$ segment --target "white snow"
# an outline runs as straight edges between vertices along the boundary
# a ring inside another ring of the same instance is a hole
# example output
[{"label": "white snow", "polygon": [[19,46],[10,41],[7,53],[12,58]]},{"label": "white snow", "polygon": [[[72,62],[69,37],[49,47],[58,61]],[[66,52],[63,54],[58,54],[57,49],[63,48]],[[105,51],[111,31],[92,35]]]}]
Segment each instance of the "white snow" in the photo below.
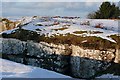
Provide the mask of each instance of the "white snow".
[{"label": "white snow", "polygon": [[[24,25],[22,28],[28,30],[30,30],[38,32],[40,34],[44,34],[48,36],[50,36],[54,34],[58,35],[61,34],[71,33],[72,34],[82,36],[80,35],[89,36],[95,36],[100,37],[104,39],[106,39],[110,41],[115,43],[115,41],[109,37],[108,36],[116,34],[118,34],[119,29],[118,28],[118,21],[120,20],[116,20],[102,19],[75,19],[77,18],[73,19],[57,18],[48,18],[48,21],[44,21],[44,18],[39,17],[35,18],[31,17],[24,17],[21,19],[23,24],[29,23],[28,25]],[[55,31],[54,29],[58,29],[63,27],[65,25],[71,25],[66,27],[69,29]],[[72,33],[76,31],[87,31],[87,33],[79,34]],[[92,33],[89,33],[93,31],[99,31],[104,33],[90,34]],[[95,28],[96,24],[97,26],[98,24],[102,24],[100,25],[104,27],[102,28]],[[60,23],[61,24],[55,25],[50,25],[54,23],[54,21],[56,21]],[[88,22],[89,20],[89,25],[80,25],[86,22]],[[6,31],[3,32],[9,33],[12,31],[10,30]],[[36,26],[36,24],[41,24],[44,26]],[[38,30],[35,29],[40,29],[40,31]],[[46,26],[47,25],[49,26]]]},{"label": "white snow", "polygon": [[40,68],[36,67],[29,66],[18,63],[3,59],[0,58],[0,64],[3,64],[1,65],[0,66],[0,73],[2,73],[0,76],[0,77],[11,78],[17,78],[15,77],[22,78],[71,78],[68,76],[66,76],[55,72]]},{"label": "white snow", "polygon": [[33,19],[33,17],[22,17],[21,22],[22,26],[23,25],[32,21]]},{"label": "white snow", "polygon": [[95,78],[113,78],[120,79],[120,76],[115,75],[111,74],[106,74],[102,75],[98,77]]}]

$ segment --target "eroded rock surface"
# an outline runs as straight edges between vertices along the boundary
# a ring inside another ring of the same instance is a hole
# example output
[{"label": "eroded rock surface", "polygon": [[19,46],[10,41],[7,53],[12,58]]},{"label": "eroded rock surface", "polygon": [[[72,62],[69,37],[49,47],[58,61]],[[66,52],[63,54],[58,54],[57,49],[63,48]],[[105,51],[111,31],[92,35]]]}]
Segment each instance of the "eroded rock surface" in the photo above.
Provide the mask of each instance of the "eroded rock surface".
[{"label": "eroded rock surface", "polygon": [[[107,70],[107,68],[111,67],[111,62],[113,62],[116,60],[119,62],[120,61],[116,59],[120,59],[119,58],[119,51],[113,50],[103,51],[97,50],[85,49],[78,46],[73,45],[69,46],[67,44],[65,45],[59,44],[59,45],[44,43],[46,42],[35,43],[31,41],[28,41],[26,42],[14,39],[1,39],[2,41],[0,45],[2,44],[2,49],[0,53],[3,53],[3,58],[9,59],[14,61],[29,65],[31,65],[41,67],[55,71],[65,74],[75,77],[84,78],[89,78],[95,76],[99,73],[103,71]],[[117,55],[116,54],[114,53],[117,53]],[[117,58],[115,57],[117,56]]]}]

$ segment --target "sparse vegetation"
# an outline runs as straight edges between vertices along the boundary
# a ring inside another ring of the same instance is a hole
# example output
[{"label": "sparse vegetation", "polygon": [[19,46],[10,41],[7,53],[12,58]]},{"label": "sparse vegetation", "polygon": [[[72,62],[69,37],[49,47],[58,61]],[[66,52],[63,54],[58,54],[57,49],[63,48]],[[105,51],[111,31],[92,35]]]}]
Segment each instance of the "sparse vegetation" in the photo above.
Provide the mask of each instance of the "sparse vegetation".
[{"label": "sparse vegetation", "polygon": [[[86,31],[76,31],[72,33],[78,34],[89,33]],[[104,32],[96,31],[89,31],[90,34],[95,34],[102,33]]]},{"label": "sparse vegetation", "polygon": [[38,32],[26,30],[22,29],[18,29],[16,30],[10,34],[4,33],[2,35],[3,38],[14,38],[24,41],[30,40],[37,41],[38,43],[39,34],[36,33]]},{"label": "sparse vegetation", "polygon": [[66,27],[61,27],[63,28],[52,29],[53,30],[57,31],[60,30],[64,30],[69,28]]},{"label": "sparse vegetation", "polygon": [[2,35],[0,33],[0,38],[2,38]]},{"label": "sparse vegetation", "polygon": [[118,43],[116,43],[119,47],[120,49],[120,36],[118,35],[110,35],[112,36],[108,36],[110,37],[116,41]]},{"label": "sparse vegetation", "polygon": [[35,29],[38,31],[43,31],[40,29]]},{"label": "sparse vegetation", "polygon": [[90,34],[97,34],[102,33],[104,32],[96,31],[90,31]]},{"label": "sparse vegetation", "polygon": [[[113,50],[113,48],[115,49],[116,44],[107,40],[103,39],[99,37],[91,36],[84,37],[80,36],[78,36],[68,33],[65,35],[61,34],[52,36],[51,37],[47,37],[43,34],[44,35],[37,34],[37,32],[27,30],[21,29],[22,30],[17,30],[13,33],[9,34],[5,34],[5,33],[2,34],[3,38],[15,38],[23,41],[32,40],[36,42],[40,42],[41,41],[49,43],[60,44],[67,44],[71,45],[71,44],[80,46],[86,48],[97,49],[101,50],[104,49],[104,50],[112,48]],[[88,41],[84,43],[82,43],[82,41],[86,40]]]},{"label": "sparse vegetation", "polygon": [[89,21],[85,21],[85,22],[79,24],[84,25],[88,25],[89,27],[90,23]]},{"label": "sparse vegetation", "polygon": [[44,26],[41,24],[37,24],[34,26]]},{"label": "sparse vegetation", "polygon": [[72,33],[78,34],[87,33],[87,31],[76,31]]},{"label": "sparse vegetation", "polygon": [[0,58],[2,58],[2,53],[0,53]]},{"label": "sparse vegetation", "polygon": [[95,28],[103,28],[102,23],[98,23],[100,24],[95,25]]}]

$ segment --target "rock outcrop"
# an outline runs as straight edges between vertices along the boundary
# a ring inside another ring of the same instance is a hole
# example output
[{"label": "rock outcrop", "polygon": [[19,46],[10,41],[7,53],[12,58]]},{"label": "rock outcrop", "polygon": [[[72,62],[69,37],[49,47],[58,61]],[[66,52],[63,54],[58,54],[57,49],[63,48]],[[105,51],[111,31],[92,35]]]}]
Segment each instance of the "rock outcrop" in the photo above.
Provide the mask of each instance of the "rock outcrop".
[{"label": "rock outcrop", "polygon": [[[35,43],[31,41],[28,41],[26,42],[14,39],[1,39],[2,41],[0,45],[2,44],[2,49],[0,53],[3,53],[3,58],[9,59],[17,62],[24,63],[24,64],[36,66],[41,67],[55,71],[65,74],[75,77],[84,78],[90,78],[95,76],[99,73],[106,70],[111,67],[112,63],[110,63],[116,61],[119,62],[119,52],[115,50],[111,50],[105,51],[95,50],[85,49],[78,46],[73,45],[69,46],[67,44],[65,45],[59,44],[59,45],[44,43],[46,42]],[[115,53],[116,51],[118,55],[113,54]]]},{"label": "rock outcrop", "polygon": [[98,60],[110,62],[115,60],[112,60],[115,58],[115,54],[113,53],[115,53],[115,49],[110,49],[106,51],[104,50],[99,50],[89,49],[85,49],[78,46],[72,45],[72,52],[71,56],[77,56],[85,58],[93,59]]}]

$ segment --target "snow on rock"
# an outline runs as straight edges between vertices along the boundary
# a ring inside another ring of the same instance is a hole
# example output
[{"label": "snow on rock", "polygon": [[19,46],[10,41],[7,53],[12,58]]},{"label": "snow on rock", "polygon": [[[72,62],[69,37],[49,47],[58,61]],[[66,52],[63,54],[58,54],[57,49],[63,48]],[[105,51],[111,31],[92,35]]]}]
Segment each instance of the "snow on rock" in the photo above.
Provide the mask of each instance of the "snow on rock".
[{"label": "snow on rock", "polygon": [[[22,28],[24,29],[38,32],[38,34],[45,34],[47,36],[51,36],[55,34],[57,35],[62,34],[70,33],[72,34],[82,36],[80,35],[91,36],[95,36],[100,37],[104,39],[106,39],[110,41],[115,43],[116,42],[112,39],[108,37],[108,36],[116,34],[118,34],[119,29],[118,28],[118,21],[120,20],[116,20],[100,19],[81,19],[77,18],[76,20],[76,18],[74,19],[58,18],[49,18],[35,17],[37,18],[29,17],[22,17],[24,18],[20,19],[21,20],[21,24],[23,24],[23,26]],[[76,31],[87,31],[87,33],[79,34],[72,33]],[[66,27],[68,28],[67,29],[61,30],[57,30],[55,31],[54,29],[64,28],[65,25],[70,25]],[[99,31],[103,33],[99,33],[93,34],[89,32],[91,32],[94,31]],[[4,33],[8,33],[12,32],[11,30],[9,31],[4,31]],[[96,28],[97,24],[98,26],[100,23],[100,27],[101,26],[103,27]],[[55,23],[57,22],[60,23],[56,25]],[[25,25],[24,24],[28,23],[29,24]]]},{"label": "snow on rock", "polygon": [[28,23],[32,21],[33,19],[33,17],[23,17],[21,20],[21,24],[23,25]]},{"label": "snow on rock", "polygon": [[18,63],[13,62],[8,60],[2,59],[0,57],[0,63],[3,65],[0,65],[0,72],[2,72],[2,75],[0,75],[2,77],[9,77],[14,78],[12,77],[16,78],[14,77],[23,78],[71,78],[68,76],[66,76],[55,72],[46,70],[41,68],[36,67],[28,66]]},{"label": "snow on rock", "polygon": [[2,33],[10,34],[16,30],[17,29],[19,28],[15,28],[11,30],[6,30],[2,32],[0,32],[0,36]]}]

